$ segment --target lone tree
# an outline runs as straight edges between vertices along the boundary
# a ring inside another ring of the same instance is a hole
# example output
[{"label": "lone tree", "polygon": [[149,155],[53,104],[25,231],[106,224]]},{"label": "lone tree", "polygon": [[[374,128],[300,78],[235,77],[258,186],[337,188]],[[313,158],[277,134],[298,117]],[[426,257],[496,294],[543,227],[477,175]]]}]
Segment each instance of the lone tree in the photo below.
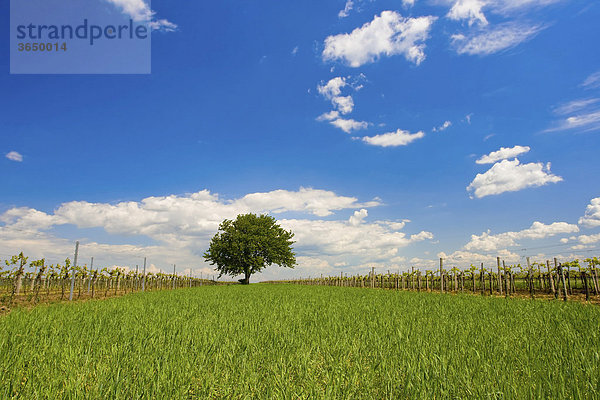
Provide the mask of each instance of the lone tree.
[{"label": "lone tree", "polygon": [[292,247],[294,234],[281,228],[273,217],[266,215],[257,215],[250,213],[237,216],[236,220],[225,220],[219,225],[219,230],[211,240],[209,248],[204,254],[205,260],[216,266],[219,276],[226,275],[234,276],[243,274],[245,278],[238,280],[243,284],[249,284],[249,279],[252,274],[260,271],[273,264],[285,267],[293,268],[296,262],[295,255]]}]

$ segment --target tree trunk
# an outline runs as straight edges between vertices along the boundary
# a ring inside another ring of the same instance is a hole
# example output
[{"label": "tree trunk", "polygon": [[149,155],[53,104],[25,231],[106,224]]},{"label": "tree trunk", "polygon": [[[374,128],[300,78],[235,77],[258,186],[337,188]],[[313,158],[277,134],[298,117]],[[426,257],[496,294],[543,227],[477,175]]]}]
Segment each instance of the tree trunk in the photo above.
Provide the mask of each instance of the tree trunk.
[{"label": "tree trunk", "polygon": [[249,284],[249,280],[251,275],[250,270],[249,268],[245,268],[244,273],[244,278],[239,280],[239,282],[243,285],[247,285]]}]

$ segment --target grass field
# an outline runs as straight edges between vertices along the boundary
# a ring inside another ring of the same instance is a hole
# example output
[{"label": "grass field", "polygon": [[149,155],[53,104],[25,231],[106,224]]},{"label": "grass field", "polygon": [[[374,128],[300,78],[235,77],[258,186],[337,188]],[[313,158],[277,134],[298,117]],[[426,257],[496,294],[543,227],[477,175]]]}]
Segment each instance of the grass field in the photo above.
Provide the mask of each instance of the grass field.
[{"label": "grass field", "polygon": [[15,310],[0,319],[0,399],[115,398],[126,399],[251,398],[320,398],[371,399],[510,398],[600,399],[600,308],[576,303],[523,300],[347,288],[257,284],[249,286],[216,286],[129,295],[121,298],[37,307],[31,310]]}]

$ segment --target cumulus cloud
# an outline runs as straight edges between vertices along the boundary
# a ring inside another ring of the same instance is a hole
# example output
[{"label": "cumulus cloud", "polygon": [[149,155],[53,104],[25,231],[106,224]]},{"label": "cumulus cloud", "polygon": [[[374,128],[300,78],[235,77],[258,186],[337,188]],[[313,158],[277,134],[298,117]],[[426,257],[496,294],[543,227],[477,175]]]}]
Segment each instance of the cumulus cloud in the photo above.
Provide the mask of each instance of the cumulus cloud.
[{"label": "cumulus cloud", "polygon": [[490,234],[489,230],[479,235],[472,235],[470,242],[463,248],[469,251],[479,251],[488,252],[497,250],[502,248],[516,246],[518,245],[517,240],[528,239],[536,240],[561,234],[580,232],[578,226],[573,224],[569,224],[565,222],[557,222],[547,225],[536,221],[528,228],[521,231],[513,232],[506,232],[494,235]]},{"label": "cumulus cloud", "polygon": [[[502,260],[511,263],[515,263],[520,260],[520,256],[517,254],[505,249],[500,249],[493,254],[489,254],[463,250],[457,250],[450,254],[442,253],[438,254],[439,258],[444,258],[444,265],[457,265],[462,267],[466,267],[472,264],[478,265],[479,263],[483,263],[486,265],[496,265],[497,260],[496,257],[501,257]],[[439,266],[437,259],[430,264],[431,267]]]},{"label": "cumulus cloud", "polygon": [[357,121],[353,119],[346,119],[338,118],[330,121],[329,123],[347,133],[350,133],[354,131],[368,128],[369,123],[364,121]]},{"label": "cumulus cloud", "polygon": [[5,155],[6,158],[12,161],[18,162],[22,162],[23,160],[23,156],[19,153],[15,151],[11,151]]},{"label": "cumulus cloud", "polygon": [[[208,268],[201,256],[221,220],[248,212],[277,214],[287,212],[306,214],[313,218],[279,218],[283,228],[294,230],[299,267],[305,266],[312,271],[328,271],[336,265],[347,265],[356,268],[370,261],[385,262],[398,257],[398,250],[414,243],[434,238],[432,233],[425,231],[408,234],[400,231],[407,222],[386,221],[366,222],[367,209],[382,204],[379,200],[360,202],[355,197],[341,196],[330,191],[311,189],[301,189],[297,191],[278,190],[261,193],[252,193],[236,199],[224,199],[206,190],[191,194],[150,197],[141,200],[112,204],[106,203],[72,202],[64,203],[51,213],[24,207],[11,209],[0,215],[0,254],[10,254],[16,251],[24,251],[33,257],[46,257],[55,262],[72,255],[73,245],[71,240],[54,236],[53,228],[59,225],[75,228],[100,228],[119,237],[148,238],[155,243],[143,245],[124,244],[118,245],[105,244],[83,238],[80,253],[81,260],[94,255],[96,265],[133,266],[140,263],[147,256],[150,263],[160,268],[177,263],[178,271],[191,269],[197,271]],[[332,215],[335,210],[358,209],[349,216],[334,220],[318,218]],[[283,272],[276,269],[267,270],[265,277],[281,277],[293,272]]]},{"label": "cumulus cloud", "polygon": [[487,25],[488,22],[482,10],[485,4],[482,0],[460,0],[456,1],[447,15],[447,17],[453,20],[467,20],[469,25],[470,26],[476,22],[482,25]]},{"label": "cumulus cloud", "polygon": [[531,25],[520,23],[509,22],[490,28],[475,31],[467,34],[455,34],[451,36],[452,44],[458,54],[479,55],[489,55],[515,47],[524,42],[531,39],[544,28],[542,25]]},{"label": "cumulus cloud", "polygon": [[501,160],[514,158],[521,154],[526,153],[530,151],[530,147],[526,146],[520,146],[518,145],[511,148],[502,147],[498,150],[491,153],[483,156],[475,162],[478,164],[492,164],[496,162]]},{"label": "cumulus cloud", "polygon": [[577,239],[583,244],[590,244],[600,242],[600,232],[599,234],[589,235],[580,235]]},{"label": "cumulus cloud", "polygon": [[362,27],[354,29],[351,33],[345,33],[327,37],[324,42],[324,49],[322,55],[324,61],[331,61],[340,60],[352,67],[356,67],[376,61],[382,56],[402,55],[409,61],[417,65],[425,59],[425,42],[428,38],[431,27],[437,17],[427,16],[415,18],[406,18],[394,11],[383,11],[379,16],[375,16],[371,22],[365,23]]},{"label": "cumulus cloud", "polygon": [[355,211],[353,215],[349,217],[349,224],[353,226],[357,226],[362,223],[363,223],[364,219],[368,216],[368,212],[366,209],[362,209],[358,211]]},{"label": "cumulus cloud", "polygon": [[155,13],[144,0],[107,0],[120,9],[125,14],[129,16],[133,21],[140,22],[148,22],[152,29],[167,31],[174,31],[177,27],[177,25],[165,19],[155,19]]},{"label": "cumulus cloud", "polygon": [[317,86],[318,92],[332,102],[333,106],[342,114],[348,114],[352,112],[354,108],[353,98],[350,96],[341,96],[342,89],[348,85],[345,77],[334,77],[325,84]]},{"label": "cumulus cloud", "polygon": [[305,255],[322,257],[335,256],[358,256],[366,262],[380,260],[398,255],[398,249],[416,242],[432,239],[434,235],[430,232],[424,231],[411,235],[391,229],[388,225],[376,223],[364,223],[363,218],[367,216],[359,211],[358,218],[351,221],[334,221],[299,219],[287,220],[281,220],[282,225],[296,233],[297,246]]},{"label": "cumulus cloud", "polygon": [[391,147],[404,146],[409,144],[416,140],[424,137],[425,135],[423,131],[412,134],[408,131],[398,129],[397,131],[373,136],[369,137],[369,136],[361,138],[364,142],[370,145],[384,147]]},{"label": "cumulus cloud", "polygon": [[591,199],[590,203],[586,208],[585,215],[579,219],[578,223],[587,227],[596,227],[600,226],[600,197]]},{"label": "cumulus cloud", "polygon": [[559,176],[553,175],[550,171],[550,163],[545,164],[539,163],[520,164],[518,159],[512,160],[504,160],[493,165],[489,170],[482,174],[477,174],[474,179],[467,188],[467,191],[472,192],[476,198],[480,198],[491,195],[495,195],[507,192],[518,191],[527,188],[541,186],[550,183],[556,183],[564,180]]}]

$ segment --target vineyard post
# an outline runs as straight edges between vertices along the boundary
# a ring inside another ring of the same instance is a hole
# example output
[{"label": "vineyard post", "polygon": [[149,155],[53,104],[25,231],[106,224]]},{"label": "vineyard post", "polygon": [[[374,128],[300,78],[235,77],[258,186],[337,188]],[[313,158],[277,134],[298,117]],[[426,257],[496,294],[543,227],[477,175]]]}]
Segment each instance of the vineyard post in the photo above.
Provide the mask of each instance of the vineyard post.
[{"label": "vineyard post", "polygon": [[484,267],[484,263],[481,263],[480,276],[481,288],[481,295],[485,295],[485,286]]},{"label": "vineyard post", "polygon": [[135,290],[136,292],[139,288],[139,267],[140,266],[136,265],[135,282]]},{"label": "vineyard post", "polygon": [[573,295],[573,293],[571,285],[571,275],[570,273],[571,267],[570,263],[567,263],[567,283],[569,291],[569,295]]},{"label": "vineyard post", "polygon": [[597,273],[595,263],[593,260],[589,262],[590,269],[591,278],[594,284],[594,291],[596,295],[600,294],[600,289],[598,286]]},{"label": "vineyard post", "polygon": [[34,292],[35,278],[37,274],[37,270],[38,264],[36,263],[34,267],[34,272],[31,280],[30,281],[30,291]]},{"label": "vineyard post", "polygon": [[172,289],[175,289],[176,272],[176,266],[174,263],[173,270],[173,276]]},{"label": "vineyard post", "polygon": [[93,263],[94,257],[91,257],[91,262],[89,272],[88,285],[87,292],[88,296],[90,294],[90,290],[92,275]]},{"label": "vineyard post", "polygon": [[502,295],[502,279],[500,265],[500,258],[498,255],[497,260],[498,279],[498,282],[499,294]]},{"label": "vineyard post", "polygon": [[443,258],[441,258],[439,259],[440,269],[440,288],[441,292],[444,292],[444,288],[443,271]]},{"label": "vineyard post", "polygon": [[550,266],[550,261],[548,260],[547,259],[546,264],[547,268],[550,282],[551,290],[552,294],[556,297],[556,289],[554,283],[554,281]]},{"label": "vineyard post", "polygon": [[581,273],[584,287],[586,299],[586,302],[589,302],[589,288],[588,283],[587,274],[585,270],[584,269]]},{"label": "vineyard post", "polygon": [[73,270],[71,282],[70,289],[69,301],[72,301],[74,288],[76,271],[77,263],[78,251],[79,245],[79,241],[76,241],[75,252],[74,257]]},{"label": "vineyard post", "polygon": [[526,257],[528,269],[528,284],[529,282],[530,295],[532,299],[535,297],[534,294],[534,286],[532,272],[530,261],[530,257]]},{"label": "vineyard post", "polygon": [[145,290],[145,286],[146,270],[146,257],[144,257],[143,273],[142,282],[142,292],[146,291]]},{"label": "vineyard post", "polygon": [[[562,279],[563,291],[563,300],[566,301],[567,301],[568,295],[566,283],[564,273],[564,271],[562,267],[562,264],[559,263],[558,265],[558,269],[560,276],[561,281]],[[555,257],[555,263],[557,262]]]},{"label": "vineyard post", "polygon": [[510,288],[509,274],[506,268],[505,262],[503,260],[502,263],[504,272],[505,282],[505,297],[508,298],[510,293]]},{"label": "vineyard post", "polygon": [[371,288],[374,288],[375,286],[375,278],[374,269],[376,268],[372,267],[371,276]]}]

